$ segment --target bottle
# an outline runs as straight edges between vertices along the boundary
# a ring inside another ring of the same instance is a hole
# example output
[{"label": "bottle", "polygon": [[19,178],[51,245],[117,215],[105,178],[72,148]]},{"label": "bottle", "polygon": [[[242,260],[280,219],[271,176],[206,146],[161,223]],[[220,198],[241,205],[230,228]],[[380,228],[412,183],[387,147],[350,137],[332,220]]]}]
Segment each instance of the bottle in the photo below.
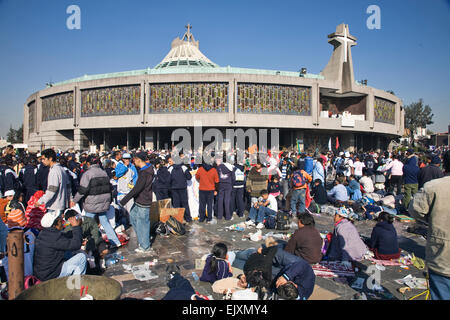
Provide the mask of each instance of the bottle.
[{"label": "bottle", "polygon": [[192,274],[194,281],[198,282],[199,280],[199,278],[196,272],[192,272]]},{"label": "bottle", "polygon": [[108,267],[117,263],[118,261],[118,259],[112,258],[108,258],[105,263],[106,267]]}]

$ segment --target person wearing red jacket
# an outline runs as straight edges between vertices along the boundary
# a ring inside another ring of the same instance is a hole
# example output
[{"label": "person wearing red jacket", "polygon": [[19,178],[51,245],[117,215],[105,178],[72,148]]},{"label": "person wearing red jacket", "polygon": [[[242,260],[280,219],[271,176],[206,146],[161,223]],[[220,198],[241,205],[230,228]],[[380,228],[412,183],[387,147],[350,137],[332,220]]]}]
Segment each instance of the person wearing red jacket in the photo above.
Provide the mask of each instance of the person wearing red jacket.
[{"label": "person wearing red jacket", "polygon": [[[195,176],[199,184],[199,222],[203,222],[206,217],[207,223],[212,220],[212,215],[214,195],[216,188],[216,184],[219,183],[219,178],[218,173],[216,169],[210,165],[204,163],[198,170]],[[205,213],[205,209],[207,209],[207,218]]]}]

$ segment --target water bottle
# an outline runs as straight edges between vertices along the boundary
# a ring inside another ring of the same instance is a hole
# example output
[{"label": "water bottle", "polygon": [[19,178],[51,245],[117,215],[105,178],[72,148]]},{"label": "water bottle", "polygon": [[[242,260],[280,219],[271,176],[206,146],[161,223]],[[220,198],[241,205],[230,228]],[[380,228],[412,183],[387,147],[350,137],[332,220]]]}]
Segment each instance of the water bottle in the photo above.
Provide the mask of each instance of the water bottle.
[{"label": "water bottle", "polygon": [[108,267],[117,263],[118,261],[118,259],[110,258],[109,257],[106,261],[105,265],[107,266],[105,267]]},{"label": "water bottle", "polygon": [[192,274],[194,281],[198,282],[199,280],[199,278],[197,274],[195,273],[197,272],[192,272]]}]

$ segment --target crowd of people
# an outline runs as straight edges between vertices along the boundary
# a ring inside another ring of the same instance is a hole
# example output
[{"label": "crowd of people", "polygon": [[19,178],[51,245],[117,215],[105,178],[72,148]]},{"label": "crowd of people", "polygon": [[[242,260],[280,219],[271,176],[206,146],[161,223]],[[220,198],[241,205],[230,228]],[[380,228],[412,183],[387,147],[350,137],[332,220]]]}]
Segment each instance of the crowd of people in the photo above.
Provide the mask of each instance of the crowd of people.
[{"label": "crowd of people", "polygon": [[[246,215],[246,226],[263,229],[269,217],[275,217],[280,211],[297,218],[298,228],[287,243],[270,241],[261,247],[238,252],[229,252],[223,243],[216,244],[206,262],[201,280],[211,282],[220,293],[253,287],[259,298],[266,298],[276,293],[281,299],[308,299],[314,289],[314,273],[310,266],[323,260],[359,261],[370,251],[376,259],[398,259],[400,253],[393,221],[394,215],[407,214],[426,220],[432,233],[428,236],[427,255],[430,271],[430,284],[433,298],[449,298],[450,279],[448,242],[450,233],[445,203],[450,165],[449,150],[440,147],[426,153],[418,153],[411,149],[404,152],[338,152],[296,152],[288,149],[278,154],[254,154],[246,151],[242,159],[235,154],[231,157],[235,163],[229,163],[226,157],[216,156],[213,163],[196,163],[193,152],[158,150],[118,150],[93,154],[72,150],[64,152],[47,149],[35,154],[30,152],[16,154],[12,146],[7,146],[0,161],[0,258],[7,259],[6,239],[9,231],[22,228],[32,245],[25,261],[25,275],[32,275],[42,281],[74,274],[85,274],[88,269],[102,270],[105,266],[104,257],[126,243],[128,239],[123,230],[132,225],[139,243],[136,253],[152,252],[150,208],[153,201],[171,198],[173,208],[184,208],[185,223],[212,223],[216,220],[232,220]],[[168,268],[170,290],[165,299],[185,297],[200,299],[173,265]],[[315,225],[312,213],[324,212],[330,209],[334,219],[334,230],[323,240]],[[370,238],[363,242],[354,224],[354,220],[378,220]],[[198,213],[191,212],[188,189],[194,179],[198,184]],[[243,270],[244,274],[232,280],[232,265]]]}]

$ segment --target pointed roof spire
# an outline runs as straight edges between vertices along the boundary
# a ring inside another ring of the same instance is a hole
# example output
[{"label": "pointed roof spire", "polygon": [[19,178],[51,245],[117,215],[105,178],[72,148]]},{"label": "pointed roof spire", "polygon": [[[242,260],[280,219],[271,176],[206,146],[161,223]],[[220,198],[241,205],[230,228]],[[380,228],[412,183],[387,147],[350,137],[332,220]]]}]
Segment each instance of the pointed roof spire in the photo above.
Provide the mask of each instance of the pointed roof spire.
[{"label": "pointed roof spire", "polygon": [[155,67],[156,69],[163,68],[181,66],[187,67],[192,66],[214,67],[218,67],[218,65],[214,63],[205,56],[199,49],[199,40],[196,41],[191,31],[192,26],[188,23],[185,27],[187,30],[181,39],[177,37],[172,42],[170,51],[162,61]]},{"label": "pointed roof spire", "polygon": [[354,85],[354,79],[353,64],[351,52],[351,47],[356,45],[357,38],[351,35],[347,24],[341,24],[336,27],[336,31],[328,36],[329,40],[327,41],[334,47],[332,55],[327,65],[321,73],[326,79],[340,82],[340,88],[336,93],[343,93],[351,91]]}]

